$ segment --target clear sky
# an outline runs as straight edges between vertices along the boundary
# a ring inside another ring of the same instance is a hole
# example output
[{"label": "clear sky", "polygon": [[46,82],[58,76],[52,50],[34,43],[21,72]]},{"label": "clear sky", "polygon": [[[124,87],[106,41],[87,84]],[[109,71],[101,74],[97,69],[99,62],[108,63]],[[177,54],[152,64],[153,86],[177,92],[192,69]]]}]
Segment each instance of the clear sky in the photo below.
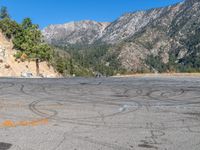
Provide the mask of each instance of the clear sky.
[{"label": "clear sky", "polygon": [[28,17],[32,18],[33,22],[39,24],[41,28],[51,24],[58,24],[65,23],[70,21],[89,20],[94,20],[102,22],[109,22],[113,21],[123,14],[129,12],[133,12],[139,10],[144,10],[152,8],[165,6],[182,1],[183,0],[0,0],[0,6],[7,6],[10,13],[11,17],[19,22],[24,18]]}]

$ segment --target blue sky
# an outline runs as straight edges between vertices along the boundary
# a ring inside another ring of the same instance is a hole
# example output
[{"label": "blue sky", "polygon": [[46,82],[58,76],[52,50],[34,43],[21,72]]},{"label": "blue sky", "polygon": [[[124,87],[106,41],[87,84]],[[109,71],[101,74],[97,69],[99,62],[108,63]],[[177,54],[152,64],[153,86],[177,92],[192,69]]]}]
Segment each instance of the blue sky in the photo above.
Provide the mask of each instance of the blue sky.
[{"label": "blue sky", "polygon": [[51,24],[58,24],[65,23],[70,21],[89,20],[94,20],[102,22],[109,22],[113,21],[123,14],[129,12],[133,12],[139,10],[144,10],[152,8],[165,6],[182,1],[183,0],[0,0],[0,6],[4,5],[8,7],[10,13],[12,18],[20,22],[23,18],[28,17],[32,18],[33,22],[39,24],[41,28]]}]

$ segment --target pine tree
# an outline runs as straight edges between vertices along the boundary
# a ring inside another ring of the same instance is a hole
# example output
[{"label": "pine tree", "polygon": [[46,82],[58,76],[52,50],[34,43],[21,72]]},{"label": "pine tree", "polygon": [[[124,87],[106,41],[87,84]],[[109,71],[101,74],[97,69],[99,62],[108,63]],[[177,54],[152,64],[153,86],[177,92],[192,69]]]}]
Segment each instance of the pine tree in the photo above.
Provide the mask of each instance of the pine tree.
[{"label": "pine tree", "polygon": [[1,19],[10,18],[10,16],[8,12],[7,7],[3,6],[2,6],[0,10],[0,17]]}]

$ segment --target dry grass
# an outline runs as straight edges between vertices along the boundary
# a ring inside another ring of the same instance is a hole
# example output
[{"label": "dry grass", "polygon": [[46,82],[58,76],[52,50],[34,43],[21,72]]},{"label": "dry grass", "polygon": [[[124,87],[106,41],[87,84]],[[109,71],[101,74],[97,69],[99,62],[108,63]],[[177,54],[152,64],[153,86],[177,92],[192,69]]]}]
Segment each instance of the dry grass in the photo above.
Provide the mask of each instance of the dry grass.
[{"label": "dry grass", "polygon": [[188,77],[186,76],[191,77],[200,77],[200,73],[147,73],[141,74],[137,73],[135,74],[131,74],[125,75],[113,76],[116,77],[146,77],[144,76],[149,77],[153,77],[160,76],[160,77],[164,76],[168,76],[183,77]]}]

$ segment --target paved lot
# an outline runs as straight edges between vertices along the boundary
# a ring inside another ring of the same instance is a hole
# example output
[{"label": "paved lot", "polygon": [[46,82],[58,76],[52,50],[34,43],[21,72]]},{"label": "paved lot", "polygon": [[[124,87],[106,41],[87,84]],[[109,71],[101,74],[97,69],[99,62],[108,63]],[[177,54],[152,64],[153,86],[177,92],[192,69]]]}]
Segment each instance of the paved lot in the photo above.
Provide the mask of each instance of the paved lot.
[{"label": "paved lot", "polygon": [[141,78],[117,78],[95,79],[84,79],[80,78],[72,79],[0,79],[0,150],[149,150],[200,150],[200,78],[183,77],[179,78],[171,77],[145,77]]}]

